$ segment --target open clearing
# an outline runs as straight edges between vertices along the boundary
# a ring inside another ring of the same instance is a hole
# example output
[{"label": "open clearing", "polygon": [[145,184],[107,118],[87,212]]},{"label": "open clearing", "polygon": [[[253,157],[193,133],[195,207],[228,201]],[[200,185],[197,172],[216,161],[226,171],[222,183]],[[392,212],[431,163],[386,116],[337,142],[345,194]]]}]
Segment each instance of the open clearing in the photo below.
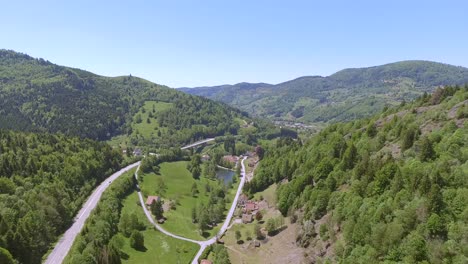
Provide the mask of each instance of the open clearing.
[{"label": "open clearing", "polygon": [[[174,105],[170,103],[151,101],[146,101],[142,108],[134,115],[133,120],[132,126],[133,130],[133,134],[139,133],[141,135],[145,138],[150,138],[152,134],[156,134],[159,127],[157,119],[157,113],[163,111],[167,110]],[[137,118],[139,115],[141,118],[141,122],[137,122]],[[154,116],[150,118],[150,114]],[[149,119],[149,123],[147,122]]]},{"label": "open clearing", "polygon": [[[269,207],[261,211],[263,216],[262,221],[253,220],[254,222],[247,224],[235,224],[226,233],[223,239],[228,250],[230,259],[232,264],[241,263],[302,263],[304,259],[304,250],[296,245],[295,241],[297,224],[290,224],[289,219],[285,218],[288,227],[273,236],[267,236],[264,240],[260,240],[260,247],[254,247],[251,241],[247,241],[247,234],[250,233],[251,238],[255,239],[254,225],[258,224],[264,229],[266,221],[270,218],[275,218],[281,215],[279,211],[275,208],[276,198],[276,193],[277,185],[273,184],[265,190],[254,195],[254,200],[260,200],[260,195],[268,202]],[[241,239],[244,243],[238,244],[234,234],[238,229],[241,233]]]},{"label": "open clearing", "polygon": [[140,206],[139,205],[137,193],[133,192],[122,201],[123,205],[122,214],[125,213],[130,214],[135,213],[140,221],[146,225],[146,230],[141,232],[144,236],[144,238],[146,251],[138,251],[130,247],[129,238],[124,238],[123,252],[128,255],[128,258],[121,261],[124,263],[137,263],[141,264],[166,263],[188,263],[192,260],[199,248],[199,246],[189,242],[183,241],[169,237],[154,229],[154,228],[147,220]]},{"label": "open clearing", "polygon": [[[195,180],[187,169],[188,162],[184,161],[177,162],[168,162],[160,164],[160,174],[150,173],[142,174],[140,180],[140,186],[145,197],[149,195],[157,195],[162,197],[165,202],[172,200],[176,201],[176,209],[165,212],[164,216],[168,219],[161,227],[172,233],[196,240],[204,240],[208,237],[212,237],[218,232],[220,225],[214,227],[213,229],[206,232],[204,237],[199,233],[197,224],[192,223],[191,212],[194,207],[208,202],[209,195],[206,191],[205,185],[214,186],[218,182],[202,177],[198,180]],[[158,176],[162,179],[167,188],[164,194],[157,193],[157,188]],[[229,207],[239,183],[238,181],[228,193],[228,201],[225,206]],[[192,196],[191,190],[193,183],[196,183],[199,193],[196,197]]]},{"label": "open clearing", "polygon": [[[158,130],[164,131],[166,128],[159,128],[157,117],[158,113],[164,111],[173,107],[173,104],[171,103],[152,101],[146,101],[136,114],[132,117],[132,136],[138,135],[148,139],[152,137],[157,137]],[[111,146],[118,146],[124,149],[129,145],[129,135],[119,135],[114,137],[107,141]]]},{"label": "open clearing", "polygon": [[277,185],[276,183],[271,185],[268,188],[261,192],[255,193],[254,196],[254,200],[260,200],[260,197],[264,197],[262,198],[267,201],[270,207],[274,207],[276,203],[276,193]]},{"label": "open clearing", "polygon": [[[297,246],[296,247],[295,239],[297,224],[288,224],[288,227],[279,233],[272,237],[267,236],[264,240],[260,240],[260,247],[255,247],[249,244],[252,242],[247,240],[246,234],[248,229],[254,239],[254,223],[249,224],[237,224],[227,231],[224,237],[225,245],[227,247],[230,259],[232,264],[241,263],[302,263],[304,256],[303,249]],[[244,243],[238,244],[235,238],[235,234],[236,230],[240,230]],[[264,224],[261,225],[263,228]]]}]

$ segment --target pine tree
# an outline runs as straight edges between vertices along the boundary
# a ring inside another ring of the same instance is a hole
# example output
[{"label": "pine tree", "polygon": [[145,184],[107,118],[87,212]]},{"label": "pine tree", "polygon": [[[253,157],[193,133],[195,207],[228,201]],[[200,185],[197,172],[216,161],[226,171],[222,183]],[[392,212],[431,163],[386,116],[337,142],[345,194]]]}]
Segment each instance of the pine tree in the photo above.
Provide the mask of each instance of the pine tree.
[{"label": "pine tree", "polygon": [[197,218],[197,209],[195,204],[195,208],[194,206],[191,211],[192,222],[195,223],[198,221]]},{"label": "pine tree", "polygon": [[421,144],[421,148],[420,157],[421,161],[425,161],[432,160],[435,154],[434,151],[432,144],[432,143],[428,137],[423,137],[422,140]]},{"label": "pine tree", "polygon": [[353,143],[351,142],[345,152],[343,156],[343,166],[345,170],[352,169],[354,166],[355,162],[357,159],[357,150]]},{"label": "pine tree", "polygon": [[199,193],[196,182],[195,181],[192,185],[191,192],[193,197],[194,197]]},{"label": "pine tree", "polygon": [[140,250],[144,249],[144,237],[139,231],[135,230],[134,230],[131,235],[130,238],[130,246],[135,249]]},{"label": "pine tree", "polygon": [[164,211],[163,208],[163,204],[161,200],[154,201],[154,199],[150,206],[151,211],[154,216],[158,219],[161,219],[163,216]]},{"label": "pine tree", "polygon": [[236,230],[235,235],[237,241],[241,241],[240,240],[242,236],[240,230]]}]

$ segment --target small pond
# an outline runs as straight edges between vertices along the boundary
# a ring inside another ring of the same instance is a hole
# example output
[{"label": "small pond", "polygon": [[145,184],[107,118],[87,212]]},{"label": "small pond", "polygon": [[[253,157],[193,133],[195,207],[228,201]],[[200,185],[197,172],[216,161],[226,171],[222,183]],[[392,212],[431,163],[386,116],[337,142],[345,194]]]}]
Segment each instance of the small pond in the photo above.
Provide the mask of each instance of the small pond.
[{"label": "small pond", "polygon": [[235,171],[228,170],[219,168],[217,168],[216,173],[216,175],[218,179],[222,179],[226,185],[230,182],[235,174]]}]

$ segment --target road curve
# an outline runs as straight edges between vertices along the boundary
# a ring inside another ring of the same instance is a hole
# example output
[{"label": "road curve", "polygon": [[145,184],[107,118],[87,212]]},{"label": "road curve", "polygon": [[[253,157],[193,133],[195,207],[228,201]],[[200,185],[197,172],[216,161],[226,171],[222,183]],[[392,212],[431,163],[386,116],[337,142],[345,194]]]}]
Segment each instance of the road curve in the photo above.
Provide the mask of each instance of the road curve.
[{"label": "road curve", "polygon": [[[139,185],[137,183],[137,191],[139,198],[141,206],[142,207],[145,214],[149,221],[150,222],[161,232],[167,235],[177,239],[184,240],[189,242],[196,243],[198,244],[200,241],[190,239],[173,234],[169,232],[164,229],[154,221],[151,214],[147,208],[146,207],[143,197],[142,193],[141,193]],[[135,177],[138,182],[138,173],[139,167],[138,167],[135,173]]]},{"label": "road curve", "polygon": [[84,204],[79,212],[75,218],[75,222],[71,226],[58,241],[53,250],[48,256],[44,263],[47,264],[53,264],[62,263],[64,259],[68,253],[76,237],[79,233],[83,227],[86,220],[89,216],[91,212],[97,205],[103,192],[108,188],[113,181],[126,172],[134,167],[139,166],[140,162],[136,162],[116,172],[106,179],[96,188],[88,199]]},{"label": "road curve", "polygon": [[[191,264],[198,264],[198,260],[203,252],[206,248],[208,246],[215,243],[218,237],[222,236],[224,232],[228,229],[229,224],[233,216],[237,203],[239,197],[242,192],[243,187],[245,182],[245,168],[244,161],[247,157],[243,157],[241,164],[242,168],[241,173],[242,177],[235,196],[232,203],[231,207],[221,228],[217,235],[207,240],[203,241],[195,240],[176,235],[167,231],[155,222],[151,214],[146,207],[143,197],[140,190],[140,187],[137,185],[138,194],[141,206],[146,216],[150,223],[163,233],[171,237],[182,240],[198,244],[200,248],[193,260]],[[138,174],[139,166],[135,173],[135,177],[138,183]]]},{"label": "road curve", "polygon": [[244,160],[248,157],[244,157],[241,162],[241,168],[242,166],[241,175],[241,180],[237,191],[232,203],[231,207],[225,220],[222,227],[221,228],[217,235],[209,240],[201,242],[199,245],[202,247],[200,249],[194,258],[192,262],[192,264],[198,264],[198,261],[201,255],[206,248],[208,246],[216,242],[216,238],[222,236],[227,229],[235,211],[239,197],[242,192],[242,189],[244,185],[245,181],[245,169]]},{"label": "road curve", "polygon": [[[75,222],[71,226],[58,241],[53,250],[47,257],[44,263],[47,264],[51,264],[62,263],[69,251],[77,235],[79,234],[91,212],[97,205],[103,192],[109,187],[112,182],[124,173],[140,165],[140,160],[116,172],[102,182],[92,193],[82,207],[75,218]],[[165,230],[154,222],[149,212],[144,205],[143,196],[142,198],[141,192],[138,192],[142,206],[150,222],[163,233],[174,238],[183,240],[199,244],[213,240],[213,239],[205,241],[198,241],[178,236],[170,233]],[[182,147],[181,150],[186,149],[215,140],[215,138],[210,138]],[[136,172],[134,177],[137,177]]]}]

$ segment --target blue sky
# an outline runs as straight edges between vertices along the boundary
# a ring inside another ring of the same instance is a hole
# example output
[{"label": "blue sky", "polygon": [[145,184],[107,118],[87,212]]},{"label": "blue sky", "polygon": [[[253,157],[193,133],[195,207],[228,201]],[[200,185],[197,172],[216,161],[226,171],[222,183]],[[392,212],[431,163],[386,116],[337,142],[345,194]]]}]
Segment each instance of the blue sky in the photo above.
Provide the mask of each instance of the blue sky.
[{"label": "blue sky", "polygon": [[3,1],[0,19],[0,48],[12,49],[36,57],[41,57],[58,64],[84,69],[106,76],[126,75],[130,74],[173,87],[211,85],[242,82],[262,82],[277,83],[305,75],[329,75],[343,68],[373,66],[401,60],[418,59],[431,60],[468,67],[468,1],[402,1],[398,0],[390,1],[253,1],[179,1],[175,0],[159,1],[84,1],[19,1]]}]

